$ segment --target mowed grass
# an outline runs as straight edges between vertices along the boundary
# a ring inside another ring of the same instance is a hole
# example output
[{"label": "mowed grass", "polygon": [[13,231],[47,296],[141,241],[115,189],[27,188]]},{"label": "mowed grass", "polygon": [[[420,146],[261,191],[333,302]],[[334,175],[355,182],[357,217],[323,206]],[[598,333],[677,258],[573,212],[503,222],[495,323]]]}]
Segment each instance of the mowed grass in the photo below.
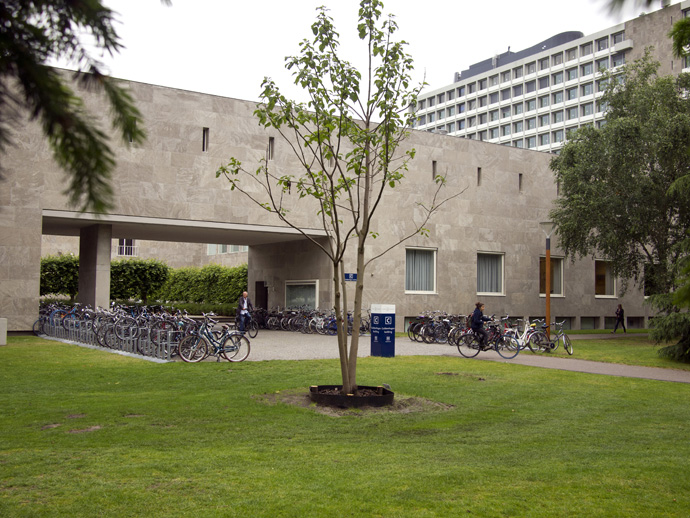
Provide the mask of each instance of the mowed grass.
[{"label": "mowed grass", "polygon": [[[566,516],[686,517],[690,512],[688,384],[583,374],[453,357],[361,358],[357,375],[361,384],[389,384],[398,395],[421,397],[448,405],[450,409],[410,413],[371,413],[356,410],[341,418],[322,415],[309,408],[263,402],[262,395],[340,381],[338,360],[183,364],[158,364],[31,337],[20,337],[0,349],[0,516],[158,516],[305,517],[380,516],[384,517],[465,516],[499,517]],[[576,356],[590,346],[577,341]]]}]

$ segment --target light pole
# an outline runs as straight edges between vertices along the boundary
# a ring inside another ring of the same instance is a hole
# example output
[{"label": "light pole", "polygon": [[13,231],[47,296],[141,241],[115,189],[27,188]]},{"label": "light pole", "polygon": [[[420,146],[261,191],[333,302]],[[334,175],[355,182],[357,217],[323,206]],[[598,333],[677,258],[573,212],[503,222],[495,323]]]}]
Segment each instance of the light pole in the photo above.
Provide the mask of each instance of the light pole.
[{"label": "light pole", "polygon": [[551,268],[550,245],[550,238],[556,226],[554,222],[548,221],[546,222],[541,222],[540,226],[546,237],[545,279],[545,302],[546,300],[545,322],[547,326],[546,331],[547,337],[550,341],[550,301],[551,279]]}]

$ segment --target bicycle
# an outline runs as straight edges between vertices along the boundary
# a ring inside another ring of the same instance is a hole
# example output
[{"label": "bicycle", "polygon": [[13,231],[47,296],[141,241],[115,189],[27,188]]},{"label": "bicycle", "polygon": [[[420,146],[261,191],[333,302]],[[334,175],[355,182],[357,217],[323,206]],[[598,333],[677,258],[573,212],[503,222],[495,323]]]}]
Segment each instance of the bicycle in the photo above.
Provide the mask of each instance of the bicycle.
[{"label": "bicycle", "polygon": [[463,335],[458,341],[457,347],[460,354],[467,358],[474,358],[482,351],[493,349],[503,358],[507,359],[511,359],[518,355],[520,351],[520,345],[518,341],[515,337],[503,333],[504,322],[508,321],[508,317],[500,319],[500,323],[493,322],[488,325],[489,337],[485,344],[481,345],[482,335],[475,331],[471,330]]},{"label": "bicycle", "polygon": [[[557,350],[561,342],[563,343],[563,347],[569,355],[573,355],[573,349],[571,340],[568,335],[564,333],[563,326],[565,321],[551,323],[556,329],[556,337],[552,340],[548,339],[548,333],[546,332],[540,336],[544,338],[538,338],[535,336],[528,343],[530,350],[534,353],[552,352]],[[550,327],[545,324],[542,326],[545,331]]]},{"label": "bicycle", "polygon": [[[536,329],[537,323],[544,321],[539,320],[535,320],[535,321],[525,326],[522,332],[519,332],[519,325],[517,324],[505,331],[505,334],[512,336],[517,339],[521,349],[525,349],[528,347],[531,340],[536,340],[541,341],[546,339],[546,336],[544,332]],[[527,324],[527,320],[523,319],[518,319],[518,322],[523,322]]]},{"label": "bicycle", "polygon": [[237,331],[230,331],[229,326],[223,324],[221,332],[215,332],[212,327],[219,322],[212,319],[210,314],[204,314],[204,321],[196,334],[189,335],[181,340],[178,347],[178,353],[184,362],[200,362],[212,354],[220,361],[221,356],[231,362],[238,362],[243,361],[248,357],[250,350],[250,343],[244,334]]}]

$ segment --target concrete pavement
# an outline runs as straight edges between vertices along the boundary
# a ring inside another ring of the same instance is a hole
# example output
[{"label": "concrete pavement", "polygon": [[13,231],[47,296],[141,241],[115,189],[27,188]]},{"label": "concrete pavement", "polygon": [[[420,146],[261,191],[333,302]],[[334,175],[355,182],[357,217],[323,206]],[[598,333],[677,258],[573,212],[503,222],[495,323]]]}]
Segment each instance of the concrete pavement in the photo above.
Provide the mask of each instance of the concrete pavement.
[{"label": "concrete pavement", "polygon": [[[515,359],[505,360],[492,351],[482,352],[475,359],[519,364],[529,366],[615,376],[639,378],[684,383],[690,383],[690,371],[660,368],[623,365],[576,359],[577,348],[575,344],[575,356],[570,358],[552,357],[545,355],[536,355],[528,351],[522,351]],[[333,336],[312,335],[292,332],[260,330],[257,337],[251,340],[251,352],[246,361],[338,359],[337,337]],[[443,344],[429,344],[414,342],[405,337],[395,339],[395,356],[422,356],[426,355],[449,356],[460,356],[455,347]],[[358,357],[366,357],[371,355],[370,336],[362,336],[360,340]],[[611,339],[621,335],[606,334],[591,336],[597,339]],[[587,339],[574,334],[571,338],[578,340]]]}]

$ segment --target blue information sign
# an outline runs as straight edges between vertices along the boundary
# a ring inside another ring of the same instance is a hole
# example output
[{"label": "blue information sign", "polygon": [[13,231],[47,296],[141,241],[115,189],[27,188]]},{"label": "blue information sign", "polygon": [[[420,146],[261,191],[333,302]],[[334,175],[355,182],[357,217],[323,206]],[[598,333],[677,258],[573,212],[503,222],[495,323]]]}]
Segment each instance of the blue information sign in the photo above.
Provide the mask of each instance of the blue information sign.
[{"label": "blue information sign", "polygon": [[391,357],[395,357],[395,305],[377,304],[372,304],[371,309],[371,356]]},{"label": "blue information sign", "polygon": [[356,281],[357,279],[357,274],[355,273],[344,273],[345,281]]}]

